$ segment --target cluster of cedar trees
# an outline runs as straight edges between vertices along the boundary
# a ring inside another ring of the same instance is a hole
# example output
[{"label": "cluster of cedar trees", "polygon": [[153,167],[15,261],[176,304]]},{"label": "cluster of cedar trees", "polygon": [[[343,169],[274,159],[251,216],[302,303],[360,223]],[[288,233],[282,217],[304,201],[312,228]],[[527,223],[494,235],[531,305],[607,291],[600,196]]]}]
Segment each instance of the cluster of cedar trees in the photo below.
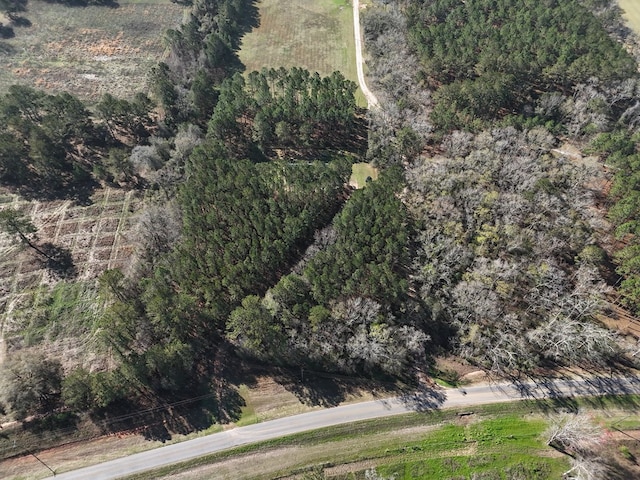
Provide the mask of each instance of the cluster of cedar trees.
[{"label": "cluster of cedar trees", "polygon": [[[354,373],[406,375],[423,362],[429,350],[453,346],[468,358],[500,375],[534,371],[541,363],[605,363],[618,352],[611,336],[592,325],[598,280],[588,223],[580,212],[582,176],[570,166],[546,155],[556,139],[542,125],[561,131],[570,121],[558,114],[581,83],[593,76],[609,81],[631,76],[633,61],[609,39],[597,21],[579,2],[568,0],[491,2],[487,0],[403,2],[407,39],[418,56],[419,71],[404,72],[405,92],[413,92],[420,79],[433,91],[430,115],[438,135],[430,137],[413,125],[377,129],[397,137],[380,139],[384,156],[374,158],[382,165],[405,162],[382,172],[381,179],[354,193],[345,189],[352,159],[347,153],[359,126],[353,95],[356,86],[337,72],[326,79],[300,69],[258,71],[243,77],[236,53],[241,36],[255,23],[255,8],[249,0],[192,0],[188,22],[165,35],[170,55],[152,71],[151,94],[162,120],[151,121],[152,102],[142,94],[127,102],[105,95],[91,116],[82,104],[68,95],[49,95],[14,86],[1,100],[0,119],[8,133],[0,138],[0,176],[15,185],[52,185],[60,189],[95,178],[107,180],[135,175],[126,148],[148,140],[149,144],[135,150],[161,159],[149,181],[179,179],[148,218],[139,264],[130,275],[108,270],[99,280],[104,311],[92,327],[108,353],[118,359],[116,368],[105,372],[71,371],[59,385],[65,404],[72,408],[105,412],[127,403],[127,409],[206,394],[215,387],[221,346],[230,341],[241,351],[276,364]],[[372,13],[380,22],[366,26],[367,40],[378,42],[404,21]],[[406,95],[389,104],[386,121],[392,125],[408,107],[418,112],[421,103]],[[415,161],[424,142],[445,139],[440,148],[448,157],[429,162]],[[478,134],[451,132],[452,128],[477,132],[495,122],[518,126]],[[306,159],[317,153],[324,161],[296,160],[294,152],[302,151]],[[33,411],[54,405],[49,394],[46,405],[35,402]],[[376,65],[395,52],[381,49]],[[283,150],[288,161],[274,160]],[[400,96],[404,84],[393,85]]]}]

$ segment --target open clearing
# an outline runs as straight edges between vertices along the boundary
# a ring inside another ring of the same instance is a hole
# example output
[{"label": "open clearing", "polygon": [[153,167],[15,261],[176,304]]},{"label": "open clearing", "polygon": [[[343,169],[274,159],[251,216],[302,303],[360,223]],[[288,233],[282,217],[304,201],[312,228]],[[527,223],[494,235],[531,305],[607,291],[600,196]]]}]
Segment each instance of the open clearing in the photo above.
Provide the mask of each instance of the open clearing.
[{"label": "open clearing", "polygon": [[[0,192],[0,209],[13,208],[28,214],[37,230],[37,236],[40,242],[49,242],[70,252],[77,274],[76,280],[92,281],[108,268],[123,268],[129,265],[134,251],[134,241],[130,233],[135,220],[134,213],[141,208],[143,200],[136,191],[107,188],[95,191],[89,205],[78,205],[69,200],[46,202],[24,200],[15,195]],[[1,236],[0,241],[0,338],[4,337],[0,350],[11,344],[13,335],[23,331],[32,320],[37,304],[47,295],[58,280],[43,264],[39,256],[29,248],[23,248],[14,240]],[[56,347],[65,352],[65,358],[70,356],[73,345],[65,343]],[[56,346],[49,345],[49,353],[55,353]]]},{"label": "open clearing", "polygon": [[32,24],[24,27],[14,27],[15,38],[0,41],[0,93],[12,84],[27,85],[54,93],[68,91],[87,101],[94,101],[107,92],[120,97],[132,97],[137,91],[146,91],[147,75],[151,67],[161,59],[164,51],[162,40],[164,32],[169,28],[174,28],[181,23],[184,7],[173,3],[169,0],[119,0],[119,8],[99,7],[67,7],[57,4],[46,3],[41,0],[31,0],[23,17]]},{"label": "open clearing", "polygon": [[356,188],[363,188],[366,184],[367,179],[369,178],[372,180],[377,180],[379,172],[378,169],[373,166],[369,163],[357,163],[352,166],[352,174],[350,178],[349,184]]},{"label": "open clearing", "polygon": [[631,28],[640,36],[640,2],[637,0],[618,0],[619,5],[625,12],[624,16],[627,20]]},{"label": "open clearing", "polygon": [[[355,44],[351,4],[344,0],[262,0],[258,2],[260,26],[244,37],[239,55],[248,72],[264,68],[301,67],[324,76],[338,70],[348,79],[357,83]],[[362,93],[358,90],[357,97],[358,103],[367,106]]]}]

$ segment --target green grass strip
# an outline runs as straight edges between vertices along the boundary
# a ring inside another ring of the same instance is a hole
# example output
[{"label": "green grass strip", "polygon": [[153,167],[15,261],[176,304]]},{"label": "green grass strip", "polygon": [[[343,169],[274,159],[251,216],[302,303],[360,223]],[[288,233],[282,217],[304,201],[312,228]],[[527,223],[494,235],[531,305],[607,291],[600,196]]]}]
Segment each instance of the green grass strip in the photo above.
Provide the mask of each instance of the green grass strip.
[{"label": "green grass strip", "polygon": [[[549,478],[567,465],[564,459],[540,459],[536,452],[545,446],[540,440],[540,434],[547,426],[542,414],[554,412],[559,408],[570,409],[608,409],[612,408],[635,410],[640,406],[640,395],[619,396],[572,399],[551,399],[536,401],[523,400],[518,402],[493,404],[464,409],[451,409],[408,414],[364,421],[324,428],[239,447],[126,477],[129,480],[155,479],[188,471],[192,469],[242,455],[267,452],[274,449],[291,446],[302,447],[328,443],[344,442],[353,439],[364,439],[368,436],[415,427],[444,425],[427,435],[423,441],[391,444],[382,449],[363,449],[359,452],[352,452],[350,458],[343,457],[336,465],[375,458],[378,464],[387,465],[380,471],[398,475],[398,478],[438,478],[437,472],[447,470],[446,464],[453,465],[453,473],[457,475],[455,465],[459,464],[460,476],[472,470],[490,472],[505,469],[515,472],[520,471],[529,478]],[[472,411],[474,415],[474,423],[464,428],[449,423],[458,418],[460,413],[468,413]],[[473,444],[478,453],[468,456],[446,456],[450,452]],[[444,458],[426,458],[440,454]],[[287,470],[283,475],[295,473]],[[531,414],[534,418],[522,419]]]}]

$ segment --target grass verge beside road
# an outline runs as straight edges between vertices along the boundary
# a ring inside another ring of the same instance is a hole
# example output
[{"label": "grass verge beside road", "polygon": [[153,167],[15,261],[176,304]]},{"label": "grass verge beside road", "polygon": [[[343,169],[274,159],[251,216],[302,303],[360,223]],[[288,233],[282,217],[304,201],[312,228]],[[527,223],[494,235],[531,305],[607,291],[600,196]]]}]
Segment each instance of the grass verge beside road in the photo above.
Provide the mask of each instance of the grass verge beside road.
[{"label": "grass verge beside road", "polygon": [[522,478],[535,479],[559,478],[569,467],[567,458],[545,444],[543,433],[548,424],[547,414],[559,408],[589,409],[595,420],[606,428],[627,426],[619,421],[629,422],[637,416],[639,398],[634,396],[612,398],[530,401],[474,407],[473,411],[456,409],[402,415],[325,428],[233,449],[142,474],[131,476],[129,480],[162,479],[253,478],[288,478],[307,473],[322,473],[327,478],[363,478],[364,471],[375,467],[384,476],[396,475],[396,479],[425,478],[468,478],[473,473],[484,474],[483,478],[501,478],[501,472],[521,473]]}]

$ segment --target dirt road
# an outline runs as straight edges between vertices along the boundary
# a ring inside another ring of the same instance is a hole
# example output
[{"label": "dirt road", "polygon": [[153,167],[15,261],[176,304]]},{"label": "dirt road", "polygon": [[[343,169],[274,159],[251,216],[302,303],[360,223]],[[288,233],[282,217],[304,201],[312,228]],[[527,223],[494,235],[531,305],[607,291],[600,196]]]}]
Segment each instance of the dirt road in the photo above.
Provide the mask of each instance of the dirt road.
[{"label": "dirt road", "polygon": [[370,109],[378,106],[379,102],[373,93],[370,91],[365,82],[362,49],[362,39],[360,27],[360,4],[359,0],[353,0],[354,34],[355,34],[357,73],[360,88],[368,102],[368,106]]}]

